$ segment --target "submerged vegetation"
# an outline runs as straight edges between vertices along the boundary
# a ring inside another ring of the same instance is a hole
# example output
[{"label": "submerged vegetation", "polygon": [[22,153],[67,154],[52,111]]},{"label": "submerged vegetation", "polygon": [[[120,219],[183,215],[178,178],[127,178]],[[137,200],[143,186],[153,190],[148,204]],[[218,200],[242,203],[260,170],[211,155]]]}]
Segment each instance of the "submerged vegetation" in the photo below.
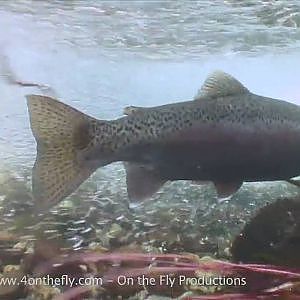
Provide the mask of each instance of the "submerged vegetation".
[{"label": "submerged vegetation", "polygon": [[[3,299],[20,299],[26,297],[30,299],[107,299],[120,299],[128,297],[132,299],[161,299],[156,297],[178,297],[182,299],[251,299],[259,295],[264,300],[276,295],[284,295],[285,299],[295,299],[299,298],[300,263],[298,254],[300,250],[299,236],[300,232],[300,201],[297,197],[276,199],[275,194],[284,194],[297,195],[297,189],[284,184],[270,187],[266,184],[243,188],[230,202],[217,204],[211,186],[187,186],[183,183],[176,183],[166,186],[164,191],[152,201],[134,209],[130,208],[126,200],[126,192],[121,182],[114,186],[103,174],[97,173],[72,196],[37,221],[32,212],[34,207],[30,191],[30,181],[26,175],[18,176],[8,172],[1,177],[1,203],[0,254],[2,278],[43,278],[46,274],[52,278],[61,278],[66,275],[75,281],[81,278],[101,278],[101,285],[95,286],[90,283],[83,286],[71,286],[67,283],[54,287],[37,281],[35,285],[1,286],[0,294]],[[228,278],[246,278],[247,285],[229,286],[231,285],[201,286],[195,278],[208,278],[213,277]],[[153,278],[154,282],[167,275],[175,279],[173,287],[166,284],[142,285],[137,282],[138,278]],[[133,284],[121,286],[116,280],[122,276],[133,279]],[[191,277],[197,284],[179,283],[180,276]],[[97,185],[100,180],[103,188],[97,192]]]}]

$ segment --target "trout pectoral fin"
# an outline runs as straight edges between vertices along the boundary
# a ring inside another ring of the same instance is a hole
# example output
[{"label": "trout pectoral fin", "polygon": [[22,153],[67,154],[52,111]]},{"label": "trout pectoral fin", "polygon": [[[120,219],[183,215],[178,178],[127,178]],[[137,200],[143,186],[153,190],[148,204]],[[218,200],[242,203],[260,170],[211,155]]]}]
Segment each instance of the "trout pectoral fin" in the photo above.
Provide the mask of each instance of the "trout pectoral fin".
[{"label": "trout pectoral fin", "polygon": [[241,186],[243,182],[241,181],[235,181],[233,182],[214,182],[215,187],[217,191],[218,198],[225,198],[229,197],[237,191]]},{"label": "trout pectoral fin", "polygon": [[124,164],[126,171],[126,177],[128,196],[131,201],[136,202],[149,198],[156,192],[160,189],[160,188],[166,181],[160,178],[158,172],[153,168],[149,166],[132,163],[126,162]]}]

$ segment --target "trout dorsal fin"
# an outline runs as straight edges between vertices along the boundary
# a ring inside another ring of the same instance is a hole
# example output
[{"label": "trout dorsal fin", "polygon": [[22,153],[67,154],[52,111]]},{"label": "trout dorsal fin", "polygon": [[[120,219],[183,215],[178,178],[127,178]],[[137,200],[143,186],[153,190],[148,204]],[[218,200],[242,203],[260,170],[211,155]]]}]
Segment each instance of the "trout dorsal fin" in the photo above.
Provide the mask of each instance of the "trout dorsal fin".
[{"label": "trout dorsal fin", "polygon": [[203,85],[195,97],[195,100],[201,99],[203,97],[210,97],[214,98],[217,97],[221,97],[233,95],[239,95],[249,93],[248,89],[236,79],[232,76],[228,74],[221,71],[216,71],[208,76]]}]

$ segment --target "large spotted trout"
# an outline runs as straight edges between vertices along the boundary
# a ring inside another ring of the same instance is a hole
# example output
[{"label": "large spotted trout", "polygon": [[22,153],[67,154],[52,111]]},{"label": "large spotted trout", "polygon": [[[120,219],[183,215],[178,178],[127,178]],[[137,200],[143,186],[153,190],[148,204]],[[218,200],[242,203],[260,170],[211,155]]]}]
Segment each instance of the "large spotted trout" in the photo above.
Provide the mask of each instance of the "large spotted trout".
[{"label": "large spotted trout", "polygon": [[237,191],[244,182],[271,181],[283,180],[295,183],[292,178],[300,174],[300,107],[284,101],[261,96],[252,93],[236,79],[225,73],[218,71],[209,76],[193,100],[154,107],[127,107],[124,111],[125,116],[114,120],[100,120],[86,115],[77,110],[50,97],[35,95],[27,96],[32,131],[37,143],[37,156],[32,175],[33,193],[37,205],[43,210],[56,204],[70,194],[98,168],[117,161],[123,161],[126,169],[128,195],[130,200],[137,201],[149,198],[167,181],[190,180],[200,182],[213,182],[219,197],[228,197]]}]

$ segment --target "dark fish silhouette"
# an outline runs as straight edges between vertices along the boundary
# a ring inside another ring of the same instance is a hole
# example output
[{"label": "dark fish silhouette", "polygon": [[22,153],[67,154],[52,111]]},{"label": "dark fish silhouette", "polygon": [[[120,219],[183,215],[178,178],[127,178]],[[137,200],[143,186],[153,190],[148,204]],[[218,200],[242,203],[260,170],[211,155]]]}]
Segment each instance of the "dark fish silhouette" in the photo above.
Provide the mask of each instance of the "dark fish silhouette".
[{"label": "dark fish silhouette", "polygon": [[127,185],[129,198],[134,201],[150,197],[166,182],[176,180],[213,181],[219,197],[228,197],[239,189],[244,181],[266,181],[285,180],[297,184],[291,178],[300,174],[300,107],[294,104],[253,94],[238,81],[231,76],[222,72],[216,72],[207,78],[194,100],[149,108],[135,107],[127,107],[124,111],[127,116],[111,121],[98,120],[83,113],[50,97],[35,95],[27,96],[32,131],[37,142],[37,156],[33,171],[33,195],[42,210],[54,205],[70,194],[98,168],[116,161],[123,161],[127,172]]}]

